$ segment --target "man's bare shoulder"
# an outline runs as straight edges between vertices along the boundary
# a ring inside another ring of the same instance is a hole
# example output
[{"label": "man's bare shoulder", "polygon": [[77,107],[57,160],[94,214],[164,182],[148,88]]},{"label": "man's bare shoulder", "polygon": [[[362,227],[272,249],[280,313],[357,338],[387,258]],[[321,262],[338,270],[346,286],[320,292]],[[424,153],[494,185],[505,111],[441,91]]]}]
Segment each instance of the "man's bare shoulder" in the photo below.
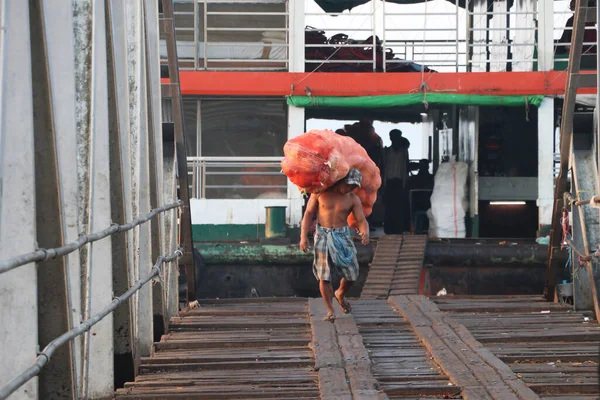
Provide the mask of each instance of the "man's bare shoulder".
[{"label": "man's bare shoulder", "polygon": [[353,202],[358,201],[360,202],[360,198],[353,192],[349,193],[348,193],[347,197],[348,196]]}]

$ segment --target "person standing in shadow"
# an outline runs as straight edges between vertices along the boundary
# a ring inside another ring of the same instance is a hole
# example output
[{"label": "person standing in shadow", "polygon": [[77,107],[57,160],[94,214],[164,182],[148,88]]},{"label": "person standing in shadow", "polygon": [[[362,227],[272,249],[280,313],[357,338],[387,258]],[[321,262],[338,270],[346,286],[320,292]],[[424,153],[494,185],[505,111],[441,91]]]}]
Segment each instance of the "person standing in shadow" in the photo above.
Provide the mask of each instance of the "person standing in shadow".
[{"label": "person standing in shadow", "polygon": [[383,154],[384,208],[385,206],[384,227],[385,234],[401,234],[410,230],[408,199],[409,157],[408,151],[410,146],[408,139],[404,138],[402,132],[398,129],[392,129],[389,134],[391,146],[385,148]]}]

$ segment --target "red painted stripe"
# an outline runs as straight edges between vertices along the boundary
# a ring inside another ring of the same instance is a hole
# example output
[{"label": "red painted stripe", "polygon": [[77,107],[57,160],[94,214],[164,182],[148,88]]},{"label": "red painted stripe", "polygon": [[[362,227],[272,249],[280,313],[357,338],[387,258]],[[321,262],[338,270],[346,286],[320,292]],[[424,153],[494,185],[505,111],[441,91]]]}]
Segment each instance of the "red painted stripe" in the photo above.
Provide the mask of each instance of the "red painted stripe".
[{"label": "red painted stripe", "polygon": [[[180,71],[182,95],[223,95],[246,96],[268,96],[305,95],[308,87],[313,96],[367,96],[414,93],[418,91],[422,83],[421,73],[319,73],[255,72],[221,71]],[[429,73],[424,75],[424,80],[430,91],[464,94],[513,95],[563,95],[566,83],[566,71],[549,71],[547,72],[487,72],[465,73]],[[580,89],[579,93],[595,94],[595,88]],[[169,83],[168,79],[162,79],[163,83]],[[585,71],[585,73],[595,73],[595,71]]]}]

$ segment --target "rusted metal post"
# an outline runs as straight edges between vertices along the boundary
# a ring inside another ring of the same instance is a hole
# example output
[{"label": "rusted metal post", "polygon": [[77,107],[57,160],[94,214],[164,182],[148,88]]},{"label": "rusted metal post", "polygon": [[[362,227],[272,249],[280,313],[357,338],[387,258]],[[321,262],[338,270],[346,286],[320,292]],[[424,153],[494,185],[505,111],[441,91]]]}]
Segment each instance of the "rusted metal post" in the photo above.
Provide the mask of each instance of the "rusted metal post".
[{"label": "rusted metal post", "polygon": [[560,223],[560,214],[564,205],[562,200],[563,194],[567,191],[568,185],[567,177],[573,126],[573,116],[575,109],[575,100],[578,87],[580,66],[582,54],[582,46],[585,30],[586,10],[582,10],[582,6],[587,7],[588,0],[576,0],[573,28],[571,41],[565,93],[560,130],[560,169],[555,185],[554,206],[551,225],[548,260],[546,292],[546,299],[553,302],[555,298],[555,279],[559,266],[555,260],[554,253],[560,250],[562,235]]},{"label": "rusted metal post", "polygon": [[185,141],[183,126],[183,111],[181,95],[179,84],[179,73],[176,43],[176,36],[174,26],[174,16],[172,0],[162,0],[163,10],[163,17],[160,22],[161,33],[164,35],[167,47],[169,76],[170,80],[170,92],[172,103],[172,109],[174,125],[175,147],[180,197],[184,203],[180,221],[181,238],[184,246],[184,255],[180,262],[185,266],[187,285],[187,303],[196,300],[196,283],[191,224],[190,202]]}]

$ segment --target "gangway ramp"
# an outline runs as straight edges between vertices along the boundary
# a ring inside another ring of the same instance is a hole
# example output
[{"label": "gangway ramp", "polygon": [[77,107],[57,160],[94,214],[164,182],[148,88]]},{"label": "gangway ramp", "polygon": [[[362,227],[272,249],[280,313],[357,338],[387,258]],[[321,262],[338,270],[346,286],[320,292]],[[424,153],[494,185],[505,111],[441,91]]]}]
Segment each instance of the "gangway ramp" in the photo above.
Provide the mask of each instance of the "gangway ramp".
[{"label": "gangway ramp", "polygon": [[419,282],[425,254],[427,239],[427,235],[384,235],[379,239],[366,281],[361,294],[361,298],[368,299],[384,299],[391,295],[409,295],[418,293]]}]

